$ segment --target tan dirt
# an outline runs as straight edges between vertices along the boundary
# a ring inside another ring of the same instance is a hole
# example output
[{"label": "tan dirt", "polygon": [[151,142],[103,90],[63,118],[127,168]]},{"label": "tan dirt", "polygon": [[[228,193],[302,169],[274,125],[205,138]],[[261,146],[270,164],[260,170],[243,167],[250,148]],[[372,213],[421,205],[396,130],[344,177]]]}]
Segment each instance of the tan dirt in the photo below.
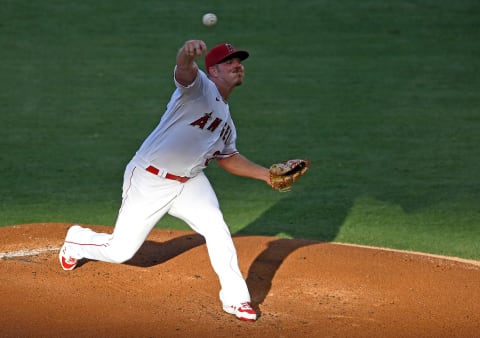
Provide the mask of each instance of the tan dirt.
[{"label": "tan dirt", "polygon": [[[193,232],[155,229],[133,259],[121,265],[90,261],[85,262],[72,271],[62,271],[58,261],[58,249],[62,244],[68,225],[48,223],[0,228],[0,337],[328,337],[480,337],[480,263],[475,261],[461,261],[440,257],[321,242],[254,236],[234,237],[241,268],[252,294],[253,305],[261,315],[255,323],[243,322],[222,311],[218,297],[219,283],[211,267],[203,239]],[[90,226],[93,230],[111,232],[111,227]]]}]

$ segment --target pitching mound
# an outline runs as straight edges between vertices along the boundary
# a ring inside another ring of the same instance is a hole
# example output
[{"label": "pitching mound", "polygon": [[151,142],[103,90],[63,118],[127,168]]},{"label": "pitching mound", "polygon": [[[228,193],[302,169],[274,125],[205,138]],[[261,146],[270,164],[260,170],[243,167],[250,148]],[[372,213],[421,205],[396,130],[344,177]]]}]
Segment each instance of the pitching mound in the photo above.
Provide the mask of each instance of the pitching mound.
[{"label": "pitching mound", "polygon": [[[480,263],[329,243],[253,236],[234,237],[242,270],[251,291],[254,306],[261,315],[256,323],[242,322],[223,312],[218,299],[219,284],[210,264],[203,239],[193,232],[154,230],[136,256],[126,264],[118,265],[99,262],[86,261],[73,271],[65,272],[60,267],[57,254],[69,224],[37,224],[0,228],[0,311],[1,337],[231,337],[475,337],[480,331]],[[110,227],[91,227],[98,231],[112,231]]]}]

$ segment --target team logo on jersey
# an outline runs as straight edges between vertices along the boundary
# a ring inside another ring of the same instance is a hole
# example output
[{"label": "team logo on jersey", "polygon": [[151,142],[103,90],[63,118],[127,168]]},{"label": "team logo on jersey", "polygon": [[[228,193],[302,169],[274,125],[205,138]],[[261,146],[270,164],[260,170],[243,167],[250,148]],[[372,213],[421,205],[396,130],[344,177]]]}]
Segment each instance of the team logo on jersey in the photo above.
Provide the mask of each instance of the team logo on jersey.
[{"label": "team logo on jersey", "polygon": [[199,128],[203,130],[207,125],[208,124],[207,130],[214,132],[218,127],[222,121],[223,120],[217,117],[210,123],[209,122],[212,118],[212,112],[208,113],[205,113],[204,116],[189,124],[193,126],[198,126]]},{"label": "team logo on jersey", "polygon": [[[206,113],[201,117],[189,124],[192,126],[198,127],[203,130],[207,130],[213,133],[220,125],[223,120],[217,117],[211,121],[213,117],[212,116],[213,111],[209,113]],[[220,133],[220,136],[225,143],[227,143],[232,133],[232,128],[225,122]]]}]

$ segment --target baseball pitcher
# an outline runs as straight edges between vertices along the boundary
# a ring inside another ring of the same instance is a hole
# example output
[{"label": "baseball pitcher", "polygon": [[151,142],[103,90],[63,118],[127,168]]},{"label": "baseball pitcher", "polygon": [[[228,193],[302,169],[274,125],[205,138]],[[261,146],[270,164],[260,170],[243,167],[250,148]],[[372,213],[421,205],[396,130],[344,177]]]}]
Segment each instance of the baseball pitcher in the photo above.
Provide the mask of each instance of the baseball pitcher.
[{"label": "baseball pitcher", "polygon": [[[112,234],[100,233],[75,225],[69,228],[59,255],[61,265],[64,270],[73,270],[80,259],[88,259],[116,263],[126,262],[136,253],[158,221],[167,213],[184,221],[195,231],[204,237],[212,266],[219,278],[221,287],[219,295],[224,311],[246,321],[256,321],[257,315],[251,304],[251,298],[245,281],[239,269],[236,251],[227,225],[224,220],[215,192],[203,171],[213,159],[224,169],[233,174],[260,180],[281,191],[289,190],[292,183],[305,173],[309,163],[302,160],[287,161],[267,168],[252,162],[240,154],[236,146],[237,133],[229,109],[228,99],[235,88],[243,83],[245,75],[243,61],[249,57],[249,53],[226,43],[215,46],[207,53],[207,45],[202,40],[190,40],[185,42],[177,54],[173,78],[176,88],[158,125],[145,140],[125,169],[123,185],[122,202]],[[205,55],[206,72],[199,69],[195,61]]]}]

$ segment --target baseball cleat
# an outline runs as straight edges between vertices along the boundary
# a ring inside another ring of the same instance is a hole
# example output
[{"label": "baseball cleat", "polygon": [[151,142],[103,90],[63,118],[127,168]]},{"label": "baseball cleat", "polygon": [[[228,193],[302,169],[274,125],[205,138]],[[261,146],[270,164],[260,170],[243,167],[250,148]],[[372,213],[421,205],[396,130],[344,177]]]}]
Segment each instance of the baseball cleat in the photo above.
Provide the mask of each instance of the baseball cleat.
[{"label": "baseball cleat", "polygon": [[223,306],[223,310],[228,313],[230,314],[234,314],[237,318],[243,321],[249,321],[253,322],[257,319],[257,315],[255,311],[251,306],[249,302],[244,302],[237,306]]},{"label": "baseball cleat", "polygon": [[71,240],[71,236],[76,232],[83,229],[78,225],[72,225],[68,230],[66,235],[65,242],[60,250],[59,255],[59,257],[60,263],[63,269],[67,271],[73,270],[76,266],[78,261],[79,260],[72,256],[71,249],[69,249],[69,246],[67,242]]},{"label": "baseball cleat", "polygon": [[78,260],[70,256],[68,252],[68,244],[64,244],[60,250],[59,254],[59,258],[61,266],[62,266],[63,270],[69,271],[74,269],[76,267]]}]

